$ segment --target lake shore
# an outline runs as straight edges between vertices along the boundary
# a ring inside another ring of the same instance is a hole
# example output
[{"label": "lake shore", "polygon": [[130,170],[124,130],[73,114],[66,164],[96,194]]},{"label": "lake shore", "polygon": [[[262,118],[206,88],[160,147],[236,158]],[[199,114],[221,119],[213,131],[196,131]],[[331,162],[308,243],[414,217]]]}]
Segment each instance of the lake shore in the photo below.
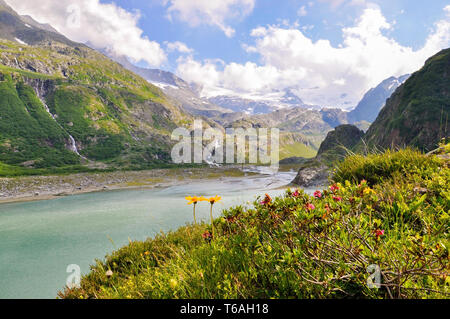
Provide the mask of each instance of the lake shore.
[{"label": "lake shore", "polygon": [[194,181],[232,177],[240,177],[256,175],[256,173],[244,172],[238,166],[234,165],[225,167],[185,168],[157,169],[141,171],[121,171],[98,173],[81,173],[68,175],[54,176],[29,176],[9,178],[0,178],[0,204],[5,203],[46,200],[64,196],[105,191],[127,189],[145,189],[169,187],[182,183],[188,183]]}]

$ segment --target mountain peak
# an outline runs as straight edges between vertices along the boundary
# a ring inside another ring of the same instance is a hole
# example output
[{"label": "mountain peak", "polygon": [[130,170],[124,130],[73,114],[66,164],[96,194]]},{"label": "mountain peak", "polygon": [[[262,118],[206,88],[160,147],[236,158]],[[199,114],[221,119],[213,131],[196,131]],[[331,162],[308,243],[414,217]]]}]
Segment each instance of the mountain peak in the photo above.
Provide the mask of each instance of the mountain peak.
[{"label": "mountain peak", "polygon": [[57,42],[74,47],[82,45],[70,40],[61,34],[57,32],[54,28],[47,24],[41,24],[29,16],[21,16],[14,11],[5,1],[0,0],[0,34],[2,38],[22,44],[37,45],[42,44],[46,44],[49,42]]},{"label": "mountain peak", "polygon": [[410,75],[406,74],[397,78],[397,77],[392,76],[382,81],[379,85],[374,88],[370,89],[364,96],[362,100],[358,103],[357,107],[349,113],[349,118],[352,123],[363,121],[372,122],[375,120],[383,106],[385,105],[386,101],[392,94]]}]

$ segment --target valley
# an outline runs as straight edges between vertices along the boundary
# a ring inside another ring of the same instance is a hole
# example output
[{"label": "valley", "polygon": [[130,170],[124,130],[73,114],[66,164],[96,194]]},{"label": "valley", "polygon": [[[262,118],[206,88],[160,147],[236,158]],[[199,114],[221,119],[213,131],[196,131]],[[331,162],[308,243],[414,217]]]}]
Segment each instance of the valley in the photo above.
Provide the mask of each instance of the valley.
[{"label": "valley", "polygon": [[[326,1],[312,2],[296,11],[302,22],[309,12],[321,6],[321,13],[349,7],[362,11],[353,28],[342,23],[338,32],[330,32],[331,24],[321,18],[322,34],[317,29],[277,18],[277,24],[254,26],[244,32],[227,24],[242,23],[253,10],[262,10],[251,0],[243,12],[230,10],[228,1],[210,1],[203,15],[189,20],[173,0],[130,11],[136,4],[87,0],[79,7],[65,7],[65,2],[45,2],[41,8],[9,0],[0,0],[0,298],[125,299],[157,298],[210,299],[420,299],[449,297],[450,123],[450,19],[450,6],[445,7],[434,34],[429,35],[422,50],[395,42],[398,35],[376,4],[335,2],[330,9]],[[194,6],[189,14],[198,14],[206,2],[185,0],[182,5]],[[73,286],[68,277],[72,265],[82,272]],[[372,265],[384,275],[374,283],[368,279]],[[217,7],[230,17],[218,18]],[[191,39],[192,48],[177,38]],[[27,14],[30,7],[37,15]]]},{"label": "valley", "polygon": [[9,178],[2,178],[0,182],[0,205],[3,203],[29,201],[47,200],[62,197],[80,194],[89,193],[128,189],[140,189],[165,188],[178,185],[187,184],[200,181],[217,180],[224,178],[238,177],[247,178],[257,174],[252,172],[246,172],[241,170],[241,166],[231,166],[215,168],[204,167],[192,168],[177,168],[157,169],[138,171],[118,171],[91,173],[79,173],[60,175],[36,176],[29,176]]}]

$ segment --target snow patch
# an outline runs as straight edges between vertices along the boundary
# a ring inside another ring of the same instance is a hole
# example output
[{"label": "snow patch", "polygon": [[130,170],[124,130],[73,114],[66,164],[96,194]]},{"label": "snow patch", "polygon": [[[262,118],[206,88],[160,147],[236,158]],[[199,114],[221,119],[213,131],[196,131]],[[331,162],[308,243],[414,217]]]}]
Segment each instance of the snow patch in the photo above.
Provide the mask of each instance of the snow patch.
[{"label": "snow patch", "polygon": [[169,84],[161,82],[157,82],[147,81],[150,83],[164,90],[164,89],[171,88],[175,89],[179,89],[179,87]]},{"label": "snow patch", "polygon": [[394,81],[389,85],[388,90],[392,90],[395,86],[396,87],[400,86],[400,82],[397,80]]},{"label": "snow patch", "polygon": [[19,43],[23,45],[29,45],[27,43],[18,38],[15,38],[15,40]]}]

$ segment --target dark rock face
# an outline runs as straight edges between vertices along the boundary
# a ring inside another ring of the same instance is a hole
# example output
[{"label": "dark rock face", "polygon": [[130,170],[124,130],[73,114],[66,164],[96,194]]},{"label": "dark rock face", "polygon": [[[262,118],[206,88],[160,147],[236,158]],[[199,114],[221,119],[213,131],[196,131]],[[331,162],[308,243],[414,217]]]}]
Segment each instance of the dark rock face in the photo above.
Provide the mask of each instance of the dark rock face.
[{"label": "dark rock face", "polygon": [[450,136],[450,127],[449,123],[450,113],[450,49],[446,49],[433,56],[427,61],[422,69],[415,73],[401,86],[395,92],[387,102],[374,123],[370,127],[365,137],[367,145],[384,149],[389,148],[398,148],[409,146],[425,151],[429,151],[435,149],[441,139]]},{"label": "dark rock face", "polygon": [[335,154],[336,155],[345,154],[345,148],[351,149],[360,142],[364,135],[364,132],[355,126],[353,125],[346,124],[336,127],[334,131],[329,132],[327,136],[320,146],[318,153],[318,158],[326,153],[331,155]]},{"label": "dark rock face", "polygon": [[292,183],[303,187],[323,186],[327,184],[330,173],[330,169],[328,165],[340,158],[346,156],[346,149],[352,149],[360,142],[364,135],[363,131],[352,125],[345,124],[339,126],[334,130],[328,133],[327,137],[322,143],[319,149],[318,154],[315,159],[311,160],[303,165],[300,169],[296,177]]},{"label": "dark rock face", "polygon": [[307,187],[322,186],[328,183],[329,172],[329,168],[324,165],[319,165],[321,166],[305,167],[301,168],[298,173],[296,177],[292,182],[292,183],[303,187]]}]

